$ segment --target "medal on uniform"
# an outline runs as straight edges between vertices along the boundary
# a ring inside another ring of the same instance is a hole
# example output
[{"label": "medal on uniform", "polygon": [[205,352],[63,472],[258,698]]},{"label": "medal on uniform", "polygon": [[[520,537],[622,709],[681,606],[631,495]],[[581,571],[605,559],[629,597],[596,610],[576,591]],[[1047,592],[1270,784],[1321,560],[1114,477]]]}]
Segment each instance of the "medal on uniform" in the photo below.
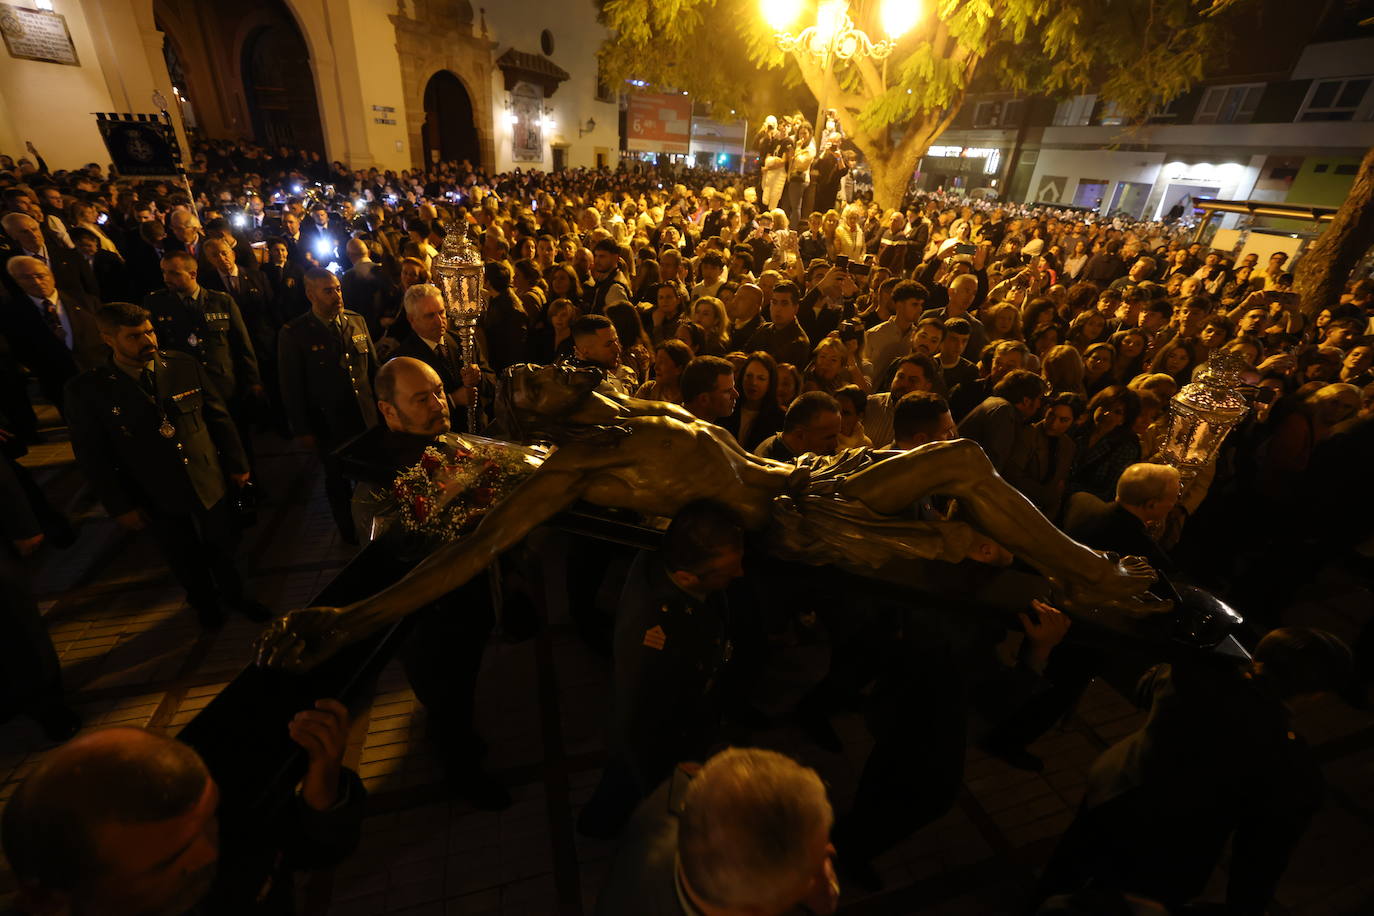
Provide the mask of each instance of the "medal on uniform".
[{"label": "medal on uniform", "polygon": [[189,346],[193,347],[197,347],[199,343],[199,340],[196,334],[194,332],[188,335],[187,341]]},{"label": "medal on uniform", "polygon": [[165,438],[172,439],[176,434],[175,427],[171,424],[170,419],[164,416],[161,424],[158,430],[161,435]]}]

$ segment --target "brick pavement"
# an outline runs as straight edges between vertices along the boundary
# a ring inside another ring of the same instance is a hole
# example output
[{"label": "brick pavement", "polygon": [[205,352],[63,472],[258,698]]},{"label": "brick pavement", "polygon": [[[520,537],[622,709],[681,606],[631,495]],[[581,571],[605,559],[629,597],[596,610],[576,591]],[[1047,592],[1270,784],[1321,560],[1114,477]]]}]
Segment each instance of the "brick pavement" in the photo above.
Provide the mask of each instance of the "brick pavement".
[{"label": "brick pavement", "polygon": [[[301,912],[319,914],[501,914],[525,916],[590,914],[615,844],[577,837],[571,826],[599,778],[610,683],[604,663],[580,644],[553,594],[548,625],[532,640],[513,644],[494,638],[485,658],[479,693],[479,728],[491,745],[487,764],[511,788],[515,804],[500,814],[478,812],[447,795],[424,743],[425,718],[396,663],[381,674],[373,704],[356,725],[347,757],[371,791],[362,848],[339,868],[300,883]],[[73,696],[90,726],[131,723],[173,734],[221,690],[244,662],[254,627],[237,618],[218,633],[203,633],[147,541],[121,533],[89,500],[60,433],[26,460],[82,527],[81,541],[68,552],[41,556],[34,575]],[[1141,722],[1141,714],[1107,684],[1097,681],[1067,726],[1048,735],[1032,749],[1047,761],[1044,773],[1028,774],[969,749],[964,789],[954,810],[875,863],[888,886],[880,895],[844,895],[846,914],[1015,913],[1082,795],[1086,771],[1098,752]],[[1367,864],[1374,842],[1374,717],[1334,705],[1305,710],[1301,724],[1322,755],[1333,790],[1285,876],[1274,912],[1307,916],[1374,912],[1374,876]],[[245,542],[244,556],[256,593],[274,608],[295,607],[344,566],[352,552],[336,541],[314,461],[283,442],[264,442],[259,461],[272,500]],[[869,742],[859,717],[845,714],[834,722],[846,746],[837,756],[815,749],[793,728],[779,727],[756,736],[756,743],[792,754],[822,772],[840,808],[848,801]],[[47,748],[34,726],[19,720],[0,727],[0,806]],[[1313,614],[1336,620],[1362,619],[1371,612],[1369,593],[1337,582],[1315,599]],[[12,890],[10,875],[0,871],[0,906]]]}]

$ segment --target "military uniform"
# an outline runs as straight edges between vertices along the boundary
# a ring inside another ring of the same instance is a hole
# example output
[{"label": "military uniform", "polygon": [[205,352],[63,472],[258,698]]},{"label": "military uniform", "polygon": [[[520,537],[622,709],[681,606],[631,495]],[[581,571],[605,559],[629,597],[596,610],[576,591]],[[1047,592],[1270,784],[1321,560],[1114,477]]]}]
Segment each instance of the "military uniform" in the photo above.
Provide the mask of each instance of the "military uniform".
[{"label": "military uniform", "polygon": [[200,287],[195,297],[188,300],[168,289],[156,291],[146,296],[143,305],[150,313],[162,349],[180,351],[194,357],[204,368],[210,384],[222,402],[230,406],[249,389],[261,384],[256,353],[242,314],[232,297],[225,293]]},{"label": "military uniform", "polygon": [[338,446],[376,424],[378,414],[371,382],[378,368],[376,353],[363,316],[345,309],[334,323],[327,324],[311,310],[284,325],[278,337],[278,366],[281,395],[288,423],[295,436],[313,435],[325,462],[326,490],[336,523],[345,540],[356,541],[350,510],[352,487],[330,455]]},{"label": "military uniform", "polygon": [[154,359],[144,382],[111,363],[73,378],[65,390],[73,450],[83,471],[111,517],[143,509],[172,570],[187,591],[191,604],[204,613],[214,613],[220,599],[233,608],[244,605],[243,585],[235,563],[238,532],[226,498],[225,475],[245,473],[249,467],[229,412],[198,361],[187,354],[163,350]]},{"label": "military uniform", "polygon": [[720,679],[733,651],[728,636],[728,605],[723,592],[701,599],[682,591],[671,579],[667,569],[657,553],[642,552],[631,565],[617,611],[614,639],[615,682],[613,752],[602,779],[578,826],[590,836],[617,829],[641,799],[666,777],[678,760],[704,759],[718,732],[720,713]]}]

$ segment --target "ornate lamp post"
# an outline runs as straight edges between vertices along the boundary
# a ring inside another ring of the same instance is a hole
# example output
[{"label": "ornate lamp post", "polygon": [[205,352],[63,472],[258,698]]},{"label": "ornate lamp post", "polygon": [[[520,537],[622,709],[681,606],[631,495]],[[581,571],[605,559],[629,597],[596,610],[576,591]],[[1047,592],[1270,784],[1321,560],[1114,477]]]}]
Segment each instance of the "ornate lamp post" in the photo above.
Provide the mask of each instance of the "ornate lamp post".
[{"label": "ornate lamp post", "polygon": [[[466,225],[456,224],[447,231],[440,255],[433,262],[433,274],[437,285],[443,293],[450,323],[456,330],[461,346],[464,364],[470,366],[481,365],[476,338],[477,323],[487,306],[484,291],[484,266],[480,253],[468,237]],[[468,411],[468,432],[477,432],[478,407],[475,403]]]},{"label": "ornate lamp post", "polygon": [[1246,364],[1234,354],[1218,353],[1204,364],[1195,381],[1183,387],[1170,403],[1168,435],[1160,449],[1164,462],[1177,468],[1184,488],[1206,466],[1215,460],[1227,435],[1244,417],[1249,409],[1247,400],[1238,390]]},{"label": "ornate lamp post", "polygon": [[[798,56],[809,55],[817,61],[826,79],[834,62],[866,57],[882,61],[890,56],[899,38],[913,26],[921,14],[920,0],[882,0],[880,15],[887,38],[876,42],[856,26],[850,15],[847,0],[819,0],[816,7],[816,22],[794,33],[788,29],[797,19],[802,9],[802,0],[761,0],[761,11],[765,20],[775,33],[775,38],[781,50]],[[824,132],[825,97],[822,89],[815,137],[818,148]]]}]

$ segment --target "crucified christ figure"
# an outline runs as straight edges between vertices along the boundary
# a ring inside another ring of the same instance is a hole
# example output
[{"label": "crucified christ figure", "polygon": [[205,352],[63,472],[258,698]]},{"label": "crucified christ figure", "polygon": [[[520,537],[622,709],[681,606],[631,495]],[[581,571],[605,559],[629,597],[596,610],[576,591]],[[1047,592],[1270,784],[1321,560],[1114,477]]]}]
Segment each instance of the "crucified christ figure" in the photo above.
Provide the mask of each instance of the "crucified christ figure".
[{"label": "crucified christ figure", "polygon": [[[705,498],[731,506],[751,529],[767,532],[780,526],[779,517],[815,514],[818,538],[837,544],[835,562],[845,563],[844,539],[862,544],[863,562],[875,567],[874,550],[885,558],[918,556],[955,562],[968,558],[996,564],[1017,556],[1049,578],[1062,593],[1065,610],[1139,617],[1169,610],[1170,604],[1145,593],[1156,576],[1144,560],[1106,555],[1070,539],[997,474],[979,446],[968,439],[933,443],[877,460],[867,450],[846,452],[840,458],[789,464],[756,457],[743,450],[727,432],[671,404],[622,396],[603,386],[599,370],[557,365],[511,367],[505,377],[501,395],[516,438],[555,443],[556,449],[532,475],[488,511],[474,531],[440,547],[395,585],[348,606],[299,609],[272,623],[257,642],[258,663],[302,671],[466,583],[536,528],[579,501],[669,518],[688,503]],[[935,494],[956,497],[962,521],[919,523],[912,512],[918,501]]]}]

